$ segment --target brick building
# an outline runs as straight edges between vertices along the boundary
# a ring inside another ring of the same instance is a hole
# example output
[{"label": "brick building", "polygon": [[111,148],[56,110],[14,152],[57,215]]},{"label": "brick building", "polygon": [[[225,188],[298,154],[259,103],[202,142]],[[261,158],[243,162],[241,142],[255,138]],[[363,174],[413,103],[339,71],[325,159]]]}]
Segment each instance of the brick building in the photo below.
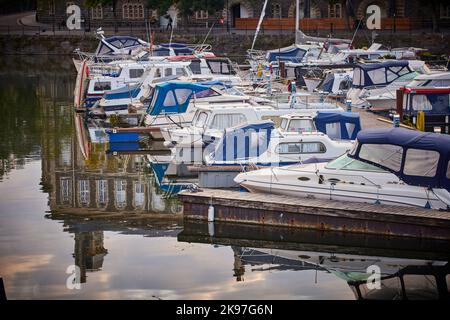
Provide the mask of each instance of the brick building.
[{"label": "brick building", "polygon": [[[58,0],[37,0],[37,20],[43,23],[54,24],[63,24],[67,18],[66,9],[68,5],[77,4],[82,8],[82,17],[84,25],[93,27],[118,25],[119,26],[143,26],[146,20],[152,20],[163,25],[168,21],[163,17],[170,13],[174,27],[186,23],[190,25],[200,25],[223,18],[224,23],[235,29],[255,29],[262,9],[263,1],[259,0],[225,0],[225,8],[212,16],[206,11],[197,11],[191,17],[181,18],[175,6],[171,7],[167,13],[160,14],[155,10],[146,7],[146,0],[118,0],[116,6],[116,19],[114,19],[114,12],[111,6],[88,8],[83,5],[83,0],[68,1]],[[434,10],[430,4],[424,7],[417,1],[395,0],[346,0],[339,1],[317,0],[300,0],[301,29],[307,31],[332,29],[336,30],[353,29],[358,23],[359,19],[364,18],[366,10],[369,5],[376,4],[381,8],[382,28],[391,29],[412,29],[430,26],[433,22],[441,26],[448,26],[450,22],[450,4],[442,4]],[[263,28],[268,29],[294,29],[295,21],[295,0],[270,0],[267,7]]]}]

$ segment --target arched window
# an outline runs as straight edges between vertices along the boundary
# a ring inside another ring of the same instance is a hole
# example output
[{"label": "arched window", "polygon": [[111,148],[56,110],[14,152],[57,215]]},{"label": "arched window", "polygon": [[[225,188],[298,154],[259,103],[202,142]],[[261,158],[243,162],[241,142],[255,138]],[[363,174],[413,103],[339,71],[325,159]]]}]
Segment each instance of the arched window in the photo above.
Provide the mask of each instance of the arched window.
[{"label": "arched window", "polygon": [[93,20],[99,20],[103,18],[103,10],[102,6],[98,5],[100,6],[98,6],[91,8],[91,16]]},{"label": "arched window", "polygon": [[273,3],[272,6],[272,17],[275,18],[281,18],[281,13],[282,15],[281,9],[281,5],[278,3]]},{"label": "arched window", "polygon": [[123,19],[135,20],[144,18],[144,9],[143,4],[135,3],[127,3],[122,5],[122,11]]},{"label": "arched window", "polygon": [[335,3],[337,4],[329,4],[328,7],[328,17],[331,18],[342,18],[342,7],[340,3]]}]

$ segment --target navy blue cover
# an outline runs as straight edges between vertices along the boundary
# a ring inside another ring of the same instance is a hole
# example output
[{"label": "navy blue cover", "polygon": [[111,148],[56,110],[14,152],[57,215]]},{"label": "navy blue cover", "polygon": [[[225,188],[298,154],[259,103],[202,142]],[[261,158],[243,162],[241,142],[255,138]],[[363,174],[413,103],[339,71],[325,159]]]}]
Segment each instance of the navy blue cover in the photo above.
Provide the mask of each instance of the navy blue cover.
[{"label": "navy blue cover", "polygon": [[[357,137],[357,135],[361,130],[360,118],[359,113],[351,112],[319,112],[314,119],[317,129],[321,132],[327,134],[326,129],[326,125],[330,123],[340,123],[341,133],[341,139],[346,140],[355,140]],[[354,129],[352,133],[348,132],[346,125],[346,123],[350,123],[355,125]]]},{"label": "navy blue cover", "polygon": [[[433,188],[444,188],[450,191],[450,180],[447,176],[447,169],[450,158],[450,135],[423,132],[400,128],[392,128],[390,129],[367,129],[360,132],[357,137],[359,144],[357,150],[353,155],[349,154],[350,157],[355,158],[361,161],[366,162],[379,167],[383,169],[394,173],[401,179],[408,184]],[[394,171],[377,163],[374,163],[360,158],[359,153],[363,144],[389,144],[402,146],[404,150],[401,168],[399,172]],[[431,150],[439,153],[440,157],[435,176],[431,177],[413,176],[407,175],[403,172],[406,152],[410,148],[424,150]]]},{"label": "navy blue cover", "polygon": [[[362,69],[362,77],[364,80],[363,84],[357,85],[352,86],[356,88],[361,88],[375,85],[369,76],[367,72],[379,69],[387,69],[393,67],[408,67],[410,62],[403,60],[391,60],[393,61],[388,61],[380,63],[359,64],[355,66],[354,73],[354,80],[355,78],[355,73],[357,68]],[[390,81],[386,81],[385,83],[377,83],[376,85],[389,84],[395,80]],[[409,69],[410,73],[413,71]]]}]

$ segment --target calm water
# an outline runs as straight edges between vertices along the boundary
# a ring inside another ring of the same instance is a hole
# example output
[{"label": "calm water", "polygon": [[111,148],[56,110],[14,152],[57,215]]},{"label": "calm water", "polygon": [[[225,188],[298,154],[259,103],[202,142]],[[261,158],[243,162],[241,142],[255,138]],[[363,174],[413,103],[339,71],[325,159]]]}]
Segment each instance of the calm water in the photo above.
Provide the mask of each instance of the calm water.
[{"label": "calm water", "polygon": [[[83,133],[76,129],[76,119],[71,108],[75,71],[69,58],[34,57],[26,58],[1,57],[0,66],[0,109],[2,117],[0,131],[0,275],[4,279],[8,299],[117,299],[354,299],[359,297],[381,299],[448,297],[449,277],[448,244],[413,240],[398,241],[349,235],[231,225],[208,225],[200,223],[184,223],[180,218],[182,208],[176,199],[164,197],[147,168],[144,155],[107,155],[108,145],[91,145],[85,142]],[[382,274],[381,289],[371,289],[366,286],[367,268],[372,265],[379,266]],[[67,268],[72,265],[80,266],[81,289],[67,289]]]}]

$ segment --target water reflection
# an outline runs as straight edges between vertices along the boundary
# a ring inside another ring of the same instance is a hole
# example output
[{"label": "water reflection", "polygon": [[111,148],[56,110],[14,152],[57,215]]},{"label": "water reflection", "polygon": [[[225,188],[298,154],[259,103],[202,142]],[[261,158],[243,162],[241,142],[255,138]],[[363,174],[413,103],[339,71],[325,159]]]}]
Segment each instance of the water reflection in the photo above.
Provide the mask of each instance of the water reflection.
[{"label": "water reflection", "polygon": [[[351,235],[334,232],[321,232],[309,230],[294,230],[287,228],[266,227],[223,223],[214,225],[185,220],[183,232],[178,235],[178,241],[205,243],[230,246],[234,254],[233,271],[237,282],[244,281],[246,273],[260,272],[289,271],[304,272],[310,270],[315,272],[315,284],[319,273],[329,273],[346,282],[354,294],[356,299],[385,300],[450,299],[450,255],[448,251],[449,243],[445,241],[437,241],[352,234]],[[380,273],[379,277],[374,277],[372,273],[375,267]]]},{"label": "water reflection", "polygon": [[[169,198],[157,188],[157,184],[147,165],[145,154],[110,153],[107,145],[90,142],[81,116],[74,114],[71,106],[74,76],[70,60],[66,63],[47,57],[42,61],[35,57],[31,61],[11,59],[0,60],[0,108],[3,124],[0,129],[0,276],[4,277],[8,298],[64,298],[233,299],[377,299],[449,298],[449,244],[445,242],[410,239],[399,239],[240,225],[195,223],[180,220],[181,206],[175,198]],[[82,290],[76,291],[66,289],[66,267],[74,264],[80,267]],[[366,284],[368,265],[380,265],[382,273],[382,290],[369,290]]]}]

